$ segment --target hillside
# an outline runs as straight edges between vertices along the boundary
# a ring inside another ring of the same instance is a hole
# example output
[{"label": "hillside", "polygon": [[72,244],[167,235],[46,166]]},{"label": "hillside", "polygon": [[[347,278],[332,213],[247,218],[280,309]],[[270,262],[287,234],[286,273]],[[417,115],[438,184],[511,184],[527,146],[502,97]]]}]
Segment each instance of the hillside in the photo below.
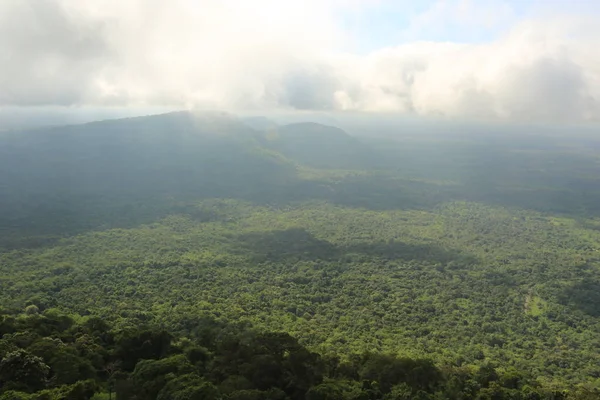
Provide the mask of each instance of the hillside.
[{"label": "hillside", "polygon": [[377,165],[377,153],[359,140],[349,135],[339,128],[313,123],[295,123],[272,129],[267,131],[265,145],[274,149],[289,158],[295,160],[304,165],[317,168],[340,169],[357,169],[373,167]]},{"label": "hillside", "polygon": [[[0,309],[11,322],[11,332],[0,323],[0,334],[33,331],[37,320],[67,313],[74,330],[38,332],[40,337],[72,337],[88,319],[101,318],[114,334],[140,329],[163,329],[182,339],[175,345],[184,352],[187,338],[201,338],[204,320],[242,332],[284,332],[296,338],[299,347],[359,368],[347,384],[350,391],[366,375],[364,354],[389,355],[390,359],[429,360],[445,377],[425,390],[404,377],[408,392],[390,398],[440,398],[553,398],[565,391],[564,399],[596,398],[600,380],[600,170],[595,137],[561,139],[481,135],[355,137],[335,127],[311,123],[269,126],[260,118],[252,128],[243,118],[217,113],[193,114],[186,112],[1,134],[0,138]],[[459,370],[467,376],[492,368],[498,376],[520,375],[520,383],[483,383],[469,395],[440,397],[447,378]],[[14,345],[29,349],[31,342],[20,342],[17,334],[0,340],[1,359]],[[227,376],[195,371],[217,388]],[[100,363],[94,368],[101,390],[107,388]],[[495,387],[513,390],[509,397],[490,397]],[[134,365],[123,371],[123,381],[131,383]],[[547,397],[525,397],[532,387]],[[116,351],[115,342],[102,342],[109,353]],[[320,373],[320,379],[336,379],[343,375]],[[212,343],[209,357],[224,349]],[[489,389],[485,397],[475,397],[478,389]],[[256,384],[247,390],[268,390]],[[177,357],[176,352],[155,358]]]},{"label": "hillside", "polygon": [[183,112],[147,117],[108,121],[72,126],[6,134],[0,140],[0,169],[5,172],[0,177],[0,186],[6,188],[0,197],[3,225],[18,230],[36,224],[32,232],[39,234],[47,227],[49,234],[60,232],[70,233],[80,227],[93,228],[97,226],[124,226],[142,221],[150,221],[172,203],[171,199],[188,200],[203,198],[239,196],[250,198],[263,191],[256,186],[293,179],[295,167],[279,155],[266,151],[259,146],[256,132],[233,117],[225,114],[194,114]]}]

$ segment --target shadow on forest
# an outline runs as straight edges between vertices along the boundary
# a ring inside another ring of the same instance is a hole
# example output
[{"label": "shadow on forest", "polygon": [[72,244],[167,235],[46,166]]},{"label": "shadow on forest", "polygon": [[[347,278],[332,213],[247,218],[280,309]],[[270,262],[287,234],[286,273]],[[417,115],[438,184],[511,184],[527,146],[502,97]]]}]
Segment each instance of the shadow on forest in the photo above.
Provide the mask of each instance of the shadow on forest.
[{"label": "shadow on forest", "polygon": [[414,245],[396,241],[363,243],[346,246],[337,246],[327,241],[319,239],[303,228],[292,228],[291,229],[252,233],[239,235],[232,250],[239,253],[250,254],[258,262],[277,261],[318,260],[335,260],[346,256],[359,254],[368,257],[380,259],[409,261],[414,260],[446,263],[452,261],[459,261],[465,264],[470,264],[477,261],[475,257],[456,250],[449,250],[433,245],[420,244]]},{"label": "shadow on forest", "polygon": [[363,255],[391,260],[402,260],[406,261],[415,260],[433,262],[447,263],[451,261],[458,261],[464,264],[472,264],[477,262],[476,257],[454,249],[445,249],[437,245],[421,244],[409,244],[402,242],[392,241],[386,242],[362,243],[355,245],[341,248],[344,253],[358,253]]},{"label": "shadow on forest", "polygon": [[[402,178],[395,172],[370,171],[363,175],[353,175],[334,179],[317,176],[310,180],[300,178],[294,168],[258,158],[247,156],[234,161],[209,164],[209,160],[189,164],[160,166],[148,167],[141,160],[139,168],[133,169],[118,162],[105,172],[101,165],[73,168],[60,179],[50,179],[51,168],[40,168],[34,173],[11,176],[0,179],[0,186],[14,188],[13,192],[0,194],[0,248],[9,249],[53,246],[60,238],[92,231],[116,228],[132,228],[159,220],[171,214],[186,214],[195,219],[193,204],[207,199],[222,198],[236,199],[264,206],[285,207],[306,201],[323,201],[346,207],[374,210],[431,210],[444,203],[455,201],[471,201],[542,212],[575,216],[600,216],[600,189],[596,181],[574,178],[564,182],[557,178],[547,187],[526,186],[527,177],[515,187],[505,182],[501,173],[494,175],[484,164],[476,176],[467,177],[452,184],[443,184]],[[37,190],[45,192],[46,196],[34,196]],[[318,246],[298,250],[308,252],[315,250]]]},{"label": "shadow on forest", "polygon": [[600,281],[592,279],[593,280],[582,281],[571,285],[564,290],[560,299],[563,304],[571,306],[593,317],[600,317]]},{"label": "shadow on forest", "polygon": [[[315,180],[301,180],[287,170],[285,179],[266,174],[260,184],[252,179],[235,179],[223,178],[211,183],[194,181],[189,176],[187,180],[160,179],[152,184],[145,183],[139,193],[119,192],[116,187],[105,193],[99,190],[83,196],[76,193],[65,193],[66,199],[54,202],[46,201],[42,204],[21,204],[25,213],[19,214],[7,212],[0,219],[0,248],[11,249],[53,246],[60,238],[92,231],[116,228],[132,228],[159,220],[171,214],[185,214],[197,220],[193,204],[207,199],[218,198],[230,198],[249,202],[256,205],[283,207],[306,201],[319,200],[346,207],[376,210],[431,210],[444,203],[452,201],[472,201],[557,214],[595,216],[600,214],[600,195],[594,192],[580,192],[578,197],[567,190],[530,188],[526,189],[495,187],[492,181],[485,183],[473,181],[462,184],[444,185],[381,175],[375,175],[343,178],[335,182]],[[274,246],[281,241],[299,246],[296,252],[312,253],[322,246],[301,237],[270,239]],[[279,250],[270,250],[270,254],[277,257]],[[399,249],[396,253],[404,252],[408,249]],[[224,181],[230,182],[226,185],[218,183]],[[393,255],[396,250],[389,250]]]},{"label": "shadow on forest", "polygon": [[543,213],[549,213],[573,216],[600,216],[600,190],[595,182],[590,181],[587,189],[562,186],[552,187],[516,186],[504,185],[493,180],[466,180],[460,183],[450,184],[438,184],[389,176],[368,176],[356,178],[348,178],[334,184],[321,183],[312,181],[303,182],[298,184],[301,189],[294,197],[290,196],[288,201],[317,199],[348,207],[356,207],[374,210],[406,210],[411,209],[430,210],[444,203],[455,201],[470,201],[512,208],[525,209]]},{"label": "shadow on forest", "polygon": [[581,187],[571,187],[565,184],[548,187],[520,184],[507,184],[501,180],[479,178],[469,179],[451,184],[440,184],[375,173],[364,176],[346,177],[334,182],[323,180],[302,180],[291,176],[285,184],[260,186],[241,190],[241,186],[225,195],[260,205],[269,205],[284,206],[304,201],[316,200],[325,201],[345,207],[362,208],[376,211],[387,210],[431,210],[445,203],[456,201],[469,201],[511,208],[530,210],[538,212],[574,216],[600,216],[600,188],[595,181],[582,181],[577,184]]},{"label": "shadow on forest", "polygon": [[329,242],[315,238],[312,234],[301,228],[293,228],[285,230],[279,230],[264,232],[256,232],[239,235],[233,248],[232,251],[246,254],[250,254],[258,261],[281,261],[289,259],[315,260],[320,259],[332,259],[338,257],[340,253],[339,249]]},{"label": "shadow on forest", "polygon": [[[331,137],[337,158],[329,151],[322,155],[330,169],[308,168],[312,179],[303,179],[297,165],[311,166],[303,157],[313,158],[313,149],[323,143],[320,135],[307,137],[301,158],[295,146],[293,152],[282,154],[265,144],[270,142],[238,121],[226,116],[210,116],[200,122],[187,112],[48,129],[5,137],[0,148],[0,248],[37,247],[52,245],[58,238],[96,230],[115,228],[131,228],[160,219],[169,214],[186,212],[176,211],[178,204],[193,204],[209,198],[231,198],[262,205],[284,206],[310,200],[320,200],[343,206],[375,210],[430,209],[450,201],[465,200],[567,215],[600,216],[600,183],[596,158],[586,152],[573,153],[571,139],[564,148],[537,137],[509,137],[504,134],[445,137],[436,139],[386,141],[375,153],[343,135]],[[579,147],[588,148],[597,140],[579,138]],[[357,157],[369,162],[345,163]],[[360,168],[361,172],[340,170],[344,168]]]}]

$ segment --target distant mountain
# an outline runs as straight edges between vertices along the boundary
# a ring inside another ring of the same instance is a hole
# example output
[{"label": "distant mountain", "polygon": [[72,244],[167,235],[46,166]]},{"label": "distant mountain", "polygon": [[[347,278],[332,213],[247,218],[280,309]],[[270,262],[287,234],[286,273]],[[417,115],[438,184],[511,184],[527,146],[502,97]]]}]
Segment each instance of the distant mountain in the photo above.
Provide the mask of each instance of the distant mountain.
[{"label": "distant mountain", "polygon": [[[135,222],[145,213],[156,214],[155,208],[169,212],[167,204],[190,202],[207,198],[236,198],[269,203],[301,196],[307,193],[307,184],[314,190],[320,184],[304,182],[298,175],[298,166],[338,169],[349,168],[364,168],[372,164],[374,159],[372,150],[340,129],[313,123],[305,123],[277,126],[266,118],[243,119],[226,113],[208,113],[176,112],[167,114],[103,121],[69,126],[0,133],[0,208],[0,225],[18,228],[43,226],[63,226],[66,232],[71,224],[80,226],[82,220],[89,221],[90,228],[111,221],[119,214],[119,224],[126,213]],[[275,127],[266,130],[258,127]]]},{"label": "distant mountain", "polygon": [[310,122],[305,123],[297,123],[283,126],[266,134],[266,145],[282,154],[288,158],[296,161],[301,164],[313,167],[338,169],[345,168],[366,168],[378,165],[375,151],[368,146],[339,128]]},{"label": "distant mountain", "polygon": [[171,199],[188,200],[215,197],[251,198],[268,195],[269,189],[295,179],[295,165],[282,156],[260,146],[258,133],[233,116],[227,114],[178,112],[161,115],[112,120],[70,126],[3,133],[0,137],[0,226],[29,226],[33,228],[43,220],[46,227],[53,224],[69,226],[70,222],[81,224],[82,216],[104,222],[111,219],[109,214],[124,212],[114,210],[137,204],[143,208],[162,207]]},{"label": "distant mountain", "polygon": [[243,123],[256,130],[263,131],[277,129],[280,125],[266,117],[260,116],[255,117],[246,117],[241,119]]},{"label": "distant mountain", "polygon": [[306,111],[302,112],[295,112],[287,114],[286,113],[280,114],[275,114],[271,116],[274,121],[280,125],[285,125],[309,122],[321,124],[323,125],[340,127],[341,121],[335,117],[330,114],[326,113],[314,112],[309,112]]}]

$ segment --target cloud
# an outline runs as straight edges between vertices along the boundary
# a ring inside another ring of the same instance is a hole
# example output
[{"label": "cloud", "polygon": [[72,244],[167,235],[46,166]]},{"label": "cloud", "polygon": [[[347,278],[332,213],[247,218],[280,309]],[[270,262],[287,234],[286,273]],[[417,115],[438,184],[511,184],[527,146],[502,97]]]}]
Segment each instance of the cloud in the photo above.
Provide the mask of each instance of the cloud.
[{"label": "cloud", "polygon": [[[592,18],[582,16],[531,18],[514,23],[515,13],[504,2],[440,1],[414,18],[408,29],[412,41],[363,55],[341,53],[353,36],[344,30],[338,16],[341,11],[356,13],[379,4],[368,0],[305,0],[301,2],[273,0],[238,1],[230,0],[6,0],[0,3],[0,107],[62,105],[147,107],[151,106],[253,109],[339,110],[400,113],[427,116],[527,121],[596,121],[600,119],[600,55],[594,50],[600,33]],[[484,29],[495,29],[498,14],[512,25],[502,36],[485,42],[465,43],[417,40],[428,32],[446,32],[472,18]]]},{"label": "cloud", "polygon": [[381,50],[350,62],[354,67],[346,79],[354,85],[349,91],[341,90],[336,94],[339,106],[351,110],[402,112],[426,116],[445,116],[449,117],[522,121],[563,122],[600,120],[600,59],[593,51],[595,38],[600,37],[598,30],[587,19],[578,17],[571,19],[528,21],[516,25],[502,39],[482,44],[466,44],[431,42],[419,42]]},{"label": "cloud", "polygon": [[98,23],[86,23],[89,21],[80,21],[58,2],[41,0],[37,1],[5,0],[0,3],[0,104],[19,105],[46,104],[68,104],[83,101],[88,90],[93,90],[94,64],[106,56],[109,51],[102,38],[102,25]]},{"label": "cloud", "polygon": [[332,51],[342,34],[331,15],[338,4],[338,0],[291,2],[264,0],[249,2],[225,0],[6,0],[0,3],[0,84],[0,103],[4,105],[59,104],[65,105],[86,103],[135,105],[140,104],[163,104],[210,103],[217,106],[258,103],[283,96],[272,82],[283,82],[292,71],[312,67],[320,55]]}]

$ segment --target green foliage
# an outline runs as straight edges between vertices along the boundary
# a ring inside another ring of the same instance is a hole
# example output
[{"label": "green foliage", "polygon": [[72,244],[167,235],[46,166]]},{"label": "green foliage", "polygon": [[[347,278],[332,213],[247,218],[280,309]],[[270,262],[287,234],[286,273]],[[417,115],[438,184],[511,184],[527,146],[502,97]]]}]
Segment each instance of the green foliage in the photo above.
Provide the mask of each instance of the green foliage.
[{"label": "green foliage", "polygon": [[10,390],[2,393],[0,393],[0,400],[31,400],[32,396],[27,394],[27,393],[15,391]]},{"label": "green foliage", "polygon": [[314,386],[307,391],[306,400],[359,400],[367,398],[367,394],[363,391],[362,386],[359,382],[347,380],[329,380],[321,384]]},{"label": "green foliage", "polygon": [[44,390],[35,394],[30,398],[33,400],[90,400],[98,389],[98,385],[92,380],[87,380],[85,381],[79,381],[71,385],[64,385],[54,389]]},{"label": "green foliage", "polygon": [[457,134],[442,136],[400,134],[396,137],[353,138],[338,129],[314,124],[298,124],[255,131],[229,115],[177,113],[159,116],[3,135],[0,142],[0,208],[0,304],[0,353],[4,396],[28,397],[9,390],[55,393],[91,379],[102,387],[96,392],[128,400],[136,396],[184,398],[219,396],[239,399],[312,398],[489,398],[534,399],[567,390],[563,398],[594,398],[600,385],[600,256],[600,196],[597,139]]},{"label": "green foliage", "polygon": [[[476,370],[451,366],[439,367],[429,360],[370,353],[349,355],[347,362],[340,362],[339,357],[326,358],[307,349],[286,333],[268,333],[214,323],[211,333],[201,338],[179,337],[140,326],[136,329],[129,324],[126,328],[110,327],[109,331],[88,336],[86,340],[96,343],[96,347],[79,353],[76,343],[91,322],[86,320],[35,341],[6,355],[1,362],[0,400],[78,400],[101,399],[160,400],[277,399],[284,400],[457,399],[479,399],[556,400],[559,392],[542,388],[532,377],[513,368],[503,371],[486,364]],[[66,352],[74,357],[69,360],[75,365],[90,365],[101,355],[99,367],[89,371],[89,377],[75,372],[66,379],[60,379],[72,368],[63,364],[57,369],[48,367],[59,352]],[[153,358],[140,358],[139,350],[123,353],[123,337],[136,343],[142,338],[148,341],[159,338],[163,343],[161,353],[145,353]],[[595,388],[580,386],[563,389],[565,399],[587,399],[599,393]],[[51,319],[39,320],[37,316],[20,317],[22,329],[27,329],[32,318],[41,330],[50,331]],[[194,364],[189,356],[189,349],[202,349],[202,362]],[[15,335],[3,340],[22,344]],[[134,363],[131,373],[125,368]]]},{"label": "green foliage", "polygon": [[219,391],[214,385],[209,382],[207,382],[199,376],[192,373],[169,380],[162,390],[158,393],[157,400],[217,400],[221,398]]},{"label": "green foliage", "polygon": [[136,365],[137,361],[142,359],[146,360],[153,359],[157,359],[168,353],[171,341],[171,335],[164,331],[133,331],[127,331],[117,338],[117,353],[120,359],[125,361],[123,368],[128,371],[133,369]]},{"label": "green foliage", "polygon": [[49,371],[49,367],[45,364],[43,359],[35,356],[22,348],[13,352],[6,353],[0,361],[0,381],[4,390],[11,389],[17,389],[25,391],[35,391],[45,387],[47,378]]}]

